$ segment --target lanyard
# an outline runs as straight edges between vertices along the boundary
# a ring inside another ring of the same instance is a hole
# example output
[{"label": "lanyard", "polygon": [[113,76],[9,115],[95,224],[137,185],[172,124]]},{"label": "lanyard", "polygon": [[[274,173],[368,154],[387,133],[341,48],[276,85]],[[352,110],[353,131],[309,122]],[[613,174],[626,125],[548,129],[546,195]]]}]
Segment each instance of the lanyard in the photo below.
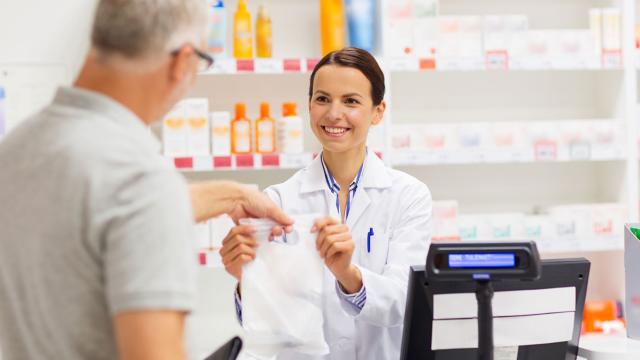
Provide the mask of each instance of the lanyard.
[{"label": "lanyard", "polygon": [[[336,197],[336,206],[339,216],[340,214],[340,206],[339,197],[340,187],[335,180],[330,171],[326,166],[324,159],[323,154],[321,154],[321,162],[323,169],[325,180],[330,190]],[[345,212],[345,222],[348,217],[350,211],[351,203],[352,198],[354,197],[363,171],[364,165],[364,161],[360,168],[354,180],[350,185],[348,195]]]}]

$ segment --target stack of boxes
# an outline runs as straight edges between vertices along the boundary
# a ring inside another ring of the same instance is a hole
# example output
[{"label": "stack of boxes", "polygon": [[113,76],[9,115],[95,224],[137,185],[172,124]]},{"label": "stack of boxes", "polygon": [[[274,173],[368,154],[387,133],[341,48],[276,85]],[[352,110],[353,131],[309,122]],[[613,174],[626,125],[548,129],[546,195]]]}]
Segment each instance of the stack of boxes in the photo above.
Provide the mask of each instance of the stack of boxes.
[{"label": "stack of boxes", "polygon": [[575,251],[583,249],[593,250],[618,248],[622,245],[623,233],[623,227],[626,217],[625,205],[615,204],[581,204],[550,207],[541,215],[529,215],[522,213],[477,214],[458,214],[457,201],[435,201],[433,205],[433,241],[450,241],[454,240],[471,241],[495,241],[532,240],[536,242],[542,251]]},{"label": "stack of boxes", "polygon": [[624,135],[620,123],[614,120],[564,120],[562,121],[535,121],[523,123],[514,122],[494,123],[484,123],[474,122],[458,124],[443,123],[427,124],[397,124],[392,127],[392,145],[398,162],[403,163],[408,157],[419,164],[494,162],[593,160],[618,159],[624,156]]},{"label": "stack of boxes", "polygon": [[525,15],[457,16],[438,16],[438,0],[387,0],[385,5],[387,14],[383,29],[385,44],[384,55],[388,57],[413,57],[433,59],[432,66],[445,70],[482,69],[528,69],[551,68],[562,69],[581,68],[620,67],[622,63],[621,10],[617,8],[596,8],[588,11],[589,28],[556,30],[546,29],[529,30],[529,20]]}]

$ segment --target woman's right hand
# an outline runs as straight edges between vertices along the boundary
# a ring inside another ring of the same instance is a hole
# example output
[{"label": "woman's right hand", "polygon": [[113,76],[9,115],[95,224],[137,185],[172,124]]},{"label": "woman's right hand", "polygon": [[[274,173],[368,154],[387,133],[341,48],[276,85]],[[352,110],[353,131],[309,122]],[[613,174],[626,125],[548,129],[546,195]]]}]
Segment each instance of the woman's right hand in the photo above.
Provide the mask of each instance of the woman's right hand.
[{"label": "woman's right hand", "polygon": [[256,254],[255,250],[259,245],[254,236],[256,230],[252,226],[246,225],[238,225],[231,229],[223,241],[220,253],[226,271],[240,282],[242,271],[242,267],[255,259]]}]

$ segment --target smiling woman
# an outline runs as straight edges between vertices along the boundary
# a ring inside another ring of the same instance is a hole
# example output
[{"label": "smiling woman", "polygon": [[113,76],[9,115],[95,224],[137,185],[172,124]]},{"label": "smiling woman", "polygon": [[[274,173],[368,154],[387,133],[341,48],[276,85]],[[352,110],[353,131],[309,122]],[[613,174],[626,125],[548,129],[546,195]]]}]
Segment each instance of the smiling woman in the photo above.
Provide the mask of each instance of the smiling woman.
[{"label": "smiling woman", "polygon": [[[423,264],[430,240],[431,196],[427,186],[409,175],[389,168],[366,146],[369,129],[382,121],[386,106],[384,99],[384,76],[372,54],[359,49],[348,48],[328,54],[318,63],[311,75],[309,95],[310,126],[323,148],[322,153],[308,166],[283,183],[266,188],[266,194],[292,216],[317,213],[323,214],[310,230],[316,234],[316,248],[325,265],[323,288],[323,314],[325,338],[331,352],[325,356],[310,357],[290,349],[283,349],[277,360],[299,359],[346,360],[399,358],[409,265]],[[251,228],[237,226],[226,236],[220,252],[227,271],[239,280],[242,276],[242,266],[255,258],[257,243]],[[241,293],[236,292],[236,302],[239,318],[242,319]],[[255,315],[256,311],[248,305],[247,313]]]},{"label": "smiling woman", "polygon": [[340,163],[347,165],[347,177],[343,179],[337,178],[338,183],[350,182],[364,160],[366,152],[366,142],[369,130],[372,125],[378,125],[382,120],[386,106],[384,99],[384,76],[374,57],[366,51],[354,48],[346,48],[327,55],[318,63],[311,75],[309,94],[310,126],[323,147],[323,158],[330,170],[336,167],[337,156]]}]

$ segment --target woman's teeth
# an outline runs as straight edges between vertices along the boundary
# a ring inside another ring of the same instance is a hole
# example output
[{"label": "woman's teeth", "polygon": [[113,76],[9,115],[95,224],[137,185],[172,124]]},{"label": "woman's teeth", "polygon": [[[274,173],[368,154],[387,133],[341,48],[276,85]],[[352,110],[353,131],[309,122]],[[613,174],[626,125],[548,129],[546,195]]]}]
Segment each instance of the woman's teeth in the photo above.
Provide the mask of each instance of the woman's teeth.
[{"label": "woman's teeth", "polygon": [[325,127],[324,128],[326,132],[333,134],[341,134],[347,131],[347,130],[348,129],[344,128]]}]

